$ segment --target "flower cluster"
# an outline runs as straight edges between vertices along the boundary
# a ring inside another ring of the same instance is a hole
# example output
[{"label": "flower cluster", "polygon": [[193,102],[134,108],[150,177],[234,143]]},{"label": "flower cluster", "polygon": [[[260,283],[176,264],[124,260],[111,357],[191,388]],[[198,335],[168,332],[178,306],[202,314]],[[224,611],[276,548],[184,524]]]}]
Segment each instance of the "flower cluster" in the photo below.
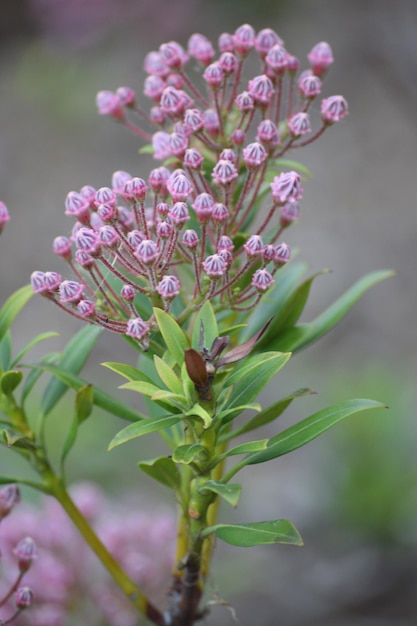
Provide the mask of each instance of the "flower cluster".
[{"label": "flower cluster", "polygon": [[[135,92],[130,87],[120,87],[114,92],[102,91],[97,94],[98,112],[117,120],[150,144],[148,151],[163,164],[151,170],[146,180],[124,171],[114,172],[110,186],[97,189],[89,185],[67,195],[65,213],[76,220],[71,237],[61,236],[54,240],[54,251],[68,263],[76,279],[64,280],[55,272],[32,272],[33,291],[48,297],[74,316],[136,339],[145,350],[149,344],[149,336],[156,323],[150,307],[175,308],[185,316],[209,299],[233,310],[251,310],[275,281],[275,274],[290,258],[290,248],[281,238],[284,230],[298,219],[302,190],[300,173],[283,169],[282,157],[289,150],[307,145],[320,136],[324,130],[348,114],[347,102],[340,94],[321,100],[321,117],[315,131],[309,113],[311,105],[321,94],[323,78],[333,59],[329,45],[324,42],[317,44],[308,55],[309,68],[299,72],[300,61],[287,51],[281,38],[270,28],[255,32],[251,25],[241,25],[233,35],[224,33],[219,37],[217,54],[212,43],[202,34],[192,34],[186,50],[176,42],[166,43],[146,56],[144,93],[153,103],[149,115],[138,105]],[[250,53],[257,55],[261,72],[243,83],[243,66]],[[202,70],[201,85],[192,82],[185,68],[191,62]],[[264,214],[259,213],[261,202],[267,205]],[[157,130],[152,134],[147,128],[153,125]]]},{"label": "flower cluster", "polygon": [[[7,624],[13,621],[27,608],[32,604],[34,595],[31,587],[27,585],[21,586],[23,579],[37,557],[37,548],[33,539],[28,536],[21,538],[25,533],[24,529],[19,528],[9,545],[6,553],[0,553],[2,558],[3,576],[6,580],[6,590],[0,591],[1,624]],[[20,501],[20,495],[18,487],[13,484],[0,489],[0,523],[6,518]],[[15,525],[15,518],[11,524]],[[4,528],[4,523],[2,523],[2,531]]]},{"label": "flower cluster", "polygon": [[[45,498],[39,507],[23,505],[1,525],[3,580],[12,585],[13,560],[18,556],[20,571],[27,571],[28,553],[34,559],[34,553],[27,548],[35,545],[32,539],[18,539],[28,533],[36,540],[40,556],[34,563],[26,578],[36,593],[30,612],[19,616],[19,626],[54,626],[67,623],[70,614],[77,623],[90,624],[94,626],[136,626],[137,614],[130,602],[101,570],[100,565],[58,503],[53,499]],[[133,510],[126,511],[123,506],[108,502],[99,488],[89,483],[81,483],[72,490],[74,500],[112,554],[134,581],[138,584],[155,600],[162,601],[167,588],[174,555],[175,526],[173,516],[164,512],[156,513],[146,513]],[[19,598],[30,594],[19,590]],[[5,615],[0,614],[3,619],[11,614],[12,610]],[[159,550],[162,543],[165,550]]]}]

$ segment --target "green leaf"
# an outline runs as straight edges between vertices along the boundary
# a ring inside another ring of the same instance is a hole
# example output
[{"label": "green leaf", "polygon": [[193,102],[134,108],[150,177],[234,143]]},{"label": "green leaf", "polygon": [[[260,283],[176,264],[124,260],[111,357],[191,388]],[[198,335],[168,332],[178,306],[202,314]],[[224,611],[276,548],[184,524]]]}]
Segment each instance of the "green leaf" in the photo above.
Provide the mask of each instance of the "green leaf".
[{"label": "green leaf", "polygon": [[132,382],[125,383],[119,387],[121,389],[128,389],[149,397],[153,397],[151,396],[158,391],[160,391],[160,387],[152,383],[143,381],[136,381]]},{"label": "green leaf", "polygon": [[94,390],[92,385],[86,385],[77,392],[75,402],[75,414],[71,426],[64,443],[61,455],[61,464],[62,464],[73,446],[75,442],[79,427],[91,414],[93,407]]},{"label": "green leaf", "polygon": [[119,431],[111,441],[108,448],[110,450],[119,445],[131,440],[142,436],[151,433],[164,429],[166,429],[176,424],[183,419],[183,416],[173,415],[169,415],[145,420],[131,424],[120,431]]},{"label": "green leaf", "polygon": [[[58,365],[61,369],[75,375],[82,369],[90,352],[95,344],[102,329],[99,327],[90,325],[82,328],[76,334],[68,343],[64,350]],[[50,380],[45,389],[41,402],[41,412],[46,416],[56,405],[65,393],[69,386],[63,382],[58,378],[55,377]]]},{"label": "green leaf", "polygon": [[10,363],[12,350],[11,335],[10,331],[6,331],[3,336],[3,337],[0,341],[0,370],[6,371],[11,367]]},{"label": "green leaf", "polygon": [[[93,396],[93,400],[94,404],[112,414],[128,421],[135,422],[142,420],[147,420],[147,416],[123,403],[119,400],[94,387]],[[59,379],[68,387],[77,391],[89,383],[85,380],[53,364],[39,362],[29,366],[41,370],[47,371]]]},{"label": "green leaf", "polygon": [[200,534],[204,538],[214,533],[218,538],[232,545],[243,547],[249,547],[259,545],[275,544],[279,543],[300,546],[304,545],[302,539],[299,533],[293,524],[287,520],[282,519],[276,520],[235,525],[229,524],[219,524],[205,528]]},{"label": "green leaf", "polygon": [[294,392],[290,395],[277,401],[262,411],[240,427],[234,431],[225,434],[221,439],[223,440],[227,440],[231,438],[261,427],[271,422],[279,417],[291,403],[294,398],[300,397],[316,393],[309,388],[303,388]]},{"label": "green leaf", "polygon": [[[274,165],[272,173],[277,176],[276,169],[284,169],[294,170],[299,172],[309,178],[312,178],[312,174],[310,170],[304,165],[300,162],[288,159],[279,158],[274,160],[270,163]],[[272,176],[271,183],[273,179]]]},{"label": "green leaf", "polygon": [[[25,378],[22,391],[21,399],[23,404],[25,403],[30,393],[37,382],[44,372],[44,369],[37,368],[30,371]],[[54,352],[46,355],[42,358],[41,363],[52,363],[56,361],[59,357],[59,353]],[[26,365],[23,366],[26,367]]]},{"label": "green leaf", "polygon": [[186,398],[181,394],[176,394],[172,392],[168,391],[164,389],[160,389],[153,394],[152,393],[151,399],[152,401],[162,403],[170,407],[180,409],[181,411],[185,410],[186,406]]},{"label": "green leaf", "polygon": [[223,410],[250,403],[266,386],[273,377],[285,364],[290,359],[291,353],[271,352],[267,352],[260,355],[256,355],[249,357],[224,380],[224,388],[234,384],[233,390],[227,402],[226,406],[222,407]]},{"label": "green leaf", "polygon": [[221,456],[216,459],[216,461],[222,460],[231,456],[242,454],[246,454],[260,451],[266,449],[268,445],[269,441],[268,439],[263,439],[261,440],[253,441],[240,444],[224,452]]},{"label": "green leaf", "polygon": [[119,374],[130,381],[142,381],[152,383],[151,379],[144,373],[140,370],[128,364],[123,363],[109,362],[103,362],[101,365]]},{"label": "green leaf", "polygon": [[34,294],[32,287],[28,285],[19,289],[6,300],[0,311],[0,340],[2,339],[13,323],[19,313]]},{"label": "green leaf", "polygon": [[241,484],[226,484],[213,480],[209,480],[198,490],[204,495],[208,491],[220,496],[232,506],[237,508],[240,497],[242,488]]},{"label": "green leaf", "polygon": [[138,467],[149,476],[166,486],[172,489],[177,489],[180,485],[180,475],[177,466],[171,458],[167,457],[158,457],[158,458],[151,460],[139,462]]},{"label": "green leaf", "polygon": [[[293,291],[297,288],[298,283],[309,267],[306,263],[295,263],[291,262],[279,270],[278,279],[275,285],[265,293],[260,302],[254,310],[249,319],[247,327],[243,332],[241,336],[241,340],[247,339],[259,329],[272,317],[279,316],[286,304]],[[269,334],[269,328],[260,343],[265,343]]]},{"label": "green leaf", "polygon": [[200,444],[185,444],[177,447],[174,451],[172,457],[173,461],[183,464],[187,465],[196,461],[201,460],[207,460],[209,453],[206,447]]},{"label": "green leaf", "polygon": [[213,418],[200,404],[196,403],[191,409],[187,411],[185,415],[188,417],[198,417],[203,421],[203,425],[205,429],[209,428],[212,424]]},{"label": "green leaf", "polygon": [[8,447],[14,447],[25,450],[34,450],[38,447],[35,442],[24,434],[17,432],[9,428],[5,428],[0,431],[2,436],[3,440]]},{"label": "green leaf", "polygon": [[189,347],[187,339],[181,328],[173,318],[169,314],[158,308],[154,308],[153,310],[162,336],[169,351],[175,360],[176,363],[181,367],[184,362],[184,356],[185,350]]},{"label": "green leaf", "polygon": [[156,370],[161,380],[172,393],[183,395],[183,388],[182,383],[169,365],[159,357],[156,355],[154,355],[154,362]]},{"label": "green leaf", "polygon": [[394,271],[384,270],[369,273],[358,281],[337,300],[320,315],[310,323],[301,325],[290,329],[279,336],[269,347],[273,347],[275,344],[283,350],[297,351],[316,340],[327,332],[339,322],[366,291],[374,285],[394,275]]},{"label": "green leaf", "polygon": [[246,410],[254,410],[259,412],[263,409],[259,403],[251,403],[249,404],[240,406],[220,412],[216,414],[216,419],[224,423],[227,423],[233,419],[237,416],[241,414]]},{"label": "green leaf", "polygon": [[255,464],[271,460],[286,454],[306,444],[320,435],[330,428],[338,422],[347,417],[366,410],[382,408],[386,408],[385,405],[375,401],[366,399],[352,399],[321,410],[282,432],[269,440],[267,449],[259,453],[248,457],[246,464]]},{"label": "green leaf", "polygon": [[0,377],[0,388],[2,392],[6,395],[11,395],[20,383],[22,381],[23,375],[21,371],[14,370],[10,370],[3,373]]},{"label": "green leaf", "polygon": [[48,491],[42,483],[38,483],[23,478],[17,477],[12,476],[0,475],[0,484],[5,485],[18,483],[16,484],[23,484],[29,486],[45,493],[48,493]]},{"label": "green leaf", "polygon": [[59,333],[55,332],[46,332],[40,334],[35,337],[29,342],[19,352],[14,358],[11,364],[11,368],[12,367],[16,366],[29,351],[35,346],[41,342],[45,340],[50,338],[59,336]]},{"label": "green leaf", "polygon": [[214,340],[219,336],[217,321],[210,301],[207,301],[200,309],[195,319],[192,335],[192,347],[198,351],[200,347],[200,333],[201,323],[203,323],[204,333],[204,347],[210,350]]}]

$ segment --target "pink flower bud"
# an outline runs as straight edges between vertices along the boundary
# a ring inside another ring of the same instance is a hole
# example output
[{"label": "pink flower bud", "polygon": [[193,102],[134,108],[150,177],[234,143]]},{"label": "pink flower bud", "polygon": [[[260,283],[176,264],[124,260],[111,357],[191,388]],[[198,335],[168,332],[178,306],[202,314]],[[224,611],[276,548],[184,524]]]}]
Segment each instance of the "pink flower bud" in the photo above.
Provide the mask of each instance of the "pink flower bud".
[{"label": "pink flower bud", "polygon": [[78,221],[83,222],[89,217],[90,213],[90,205],[89,201],[85,199],[82,195],[74,191],[72,191],[67,194],[65,202],[65,208],[66,206],[65,214],[76,218]]},{"label": "pink flower bud", "polygon": [[257,167],[263,163],[266,159],[268,155],[263,145],[258,142],[253,142],[243,149],[243,158],[248,169],[253,169]]},{"label": "pink flower bud", "polygon": [[189,167],[190,169],[199,170],[204,160],[204,158],[198,150],[194,148],[190,148],[186,150],[184,157],[183,162],[185,167]]},{"label": "pink flower bud", "polygon": [[264,292],[275,282],[271,274],[264,268],[261,268],[256,270],[252,278],[251,284],[260,292]]},{"label": "pink flower bud", "polygon": [[114,193],[119,194],[122,192],[126,183],[127,182],[132,179],[132,175],[127,172],[122,170],[118,170],[113,173],[112,178],[112,189]]},{"label": "pink flower bud", "polygon": [[308,75],[300,76],[298,83],[299,90],[301,95],[305,98],[310,100],[314,98],[321,93],[321,89],[322,85],[321,80],[314,74]]},{"label": "pink flower bud", "polygon": [[157,236],[162,239],[168,239],[171,235],[174,229],[173,228],[172,224],[168,221],[162,221],[158,223],[157,228]]},{"label": "pink flower bud", "polygon": [[218,134],[220,128],[220,124],[217,112],[213,109],[206,109],[203,113],[204,124],[204,128],[210,135],[214,137]]},{"label": "pink flower bud", "polygon": [[159,52],[163,62],[171,69],[179,69],[184,66],[188,59],[188,57],[185,52],[181,45],[174,41],[163,44],[159,47]]},{"label": "pink flower bud", "polygon": [[[20,501],[20,494],[19,487],[15,484],[10,484],[0,489],[0,521],[5,518]],[[37,273],[42,274],[41,272],[34,272],[32,275]]]},{"label": "pink flower bud", "polygon": [[180,74],[173,73],[175,74],[170,74],[166,79],[166,84],[170,86],[172,86],[178,90],[179,90],[183,89],[184,85],[184,80]]},{"label": "pink flower bud", "polygon": [[160,53],[155,51],[151,51],[145,56],[144,65],[144,69],[148,74],[161,77],[163,78],[169,74],[169,69],[162,57]]},{"label": "pink flower bud", "polygon": [[237,157],[237,156],[234,150],[230,148],[227,148],[223,149],[219,156],[219,160],[225,160],[235,164]]},{"label": "pink flower bud", "polygon": [[59,236],[54,239],[53,244],[53,250],[55,254],[66,260],[70,260],[72,256],[72,246],[71,242],[67,237],[63,236]]},{"label": "pink flower bud", "polygon": [[134,299],[136,295],[136,291],[134,287],[130,284],[126,284],[122,286],[120,293],[121,297],[128,302],[132,302]]},{"label": "pink flower bud", "polygon": [[84,185],[80,190],[80,195],[89,203],[90,209],[95,209],[95,199],[96,189],[90,185]]},{"label": "pink flower bud", "polygon": [[272,195],[276,204],[281,205],[285,204],[287,202],[294,202],[302,198],[301,177],[296,171],[290,171],[292,172],[283,173],[278,176],[274,177],[274,180],[271,184]]},{"label": "pink flower bud", "polygon": [[169,148],[171,153],[175,156],[182,160],[188,147],[189,142],[188,137],[183,134],[179,134],[175,132],[170,135],[169,142]]},{"label": "pink flower bud", "polygon": [[235,179],[239,176],[235,166],[230,160],[220,159],[216,164],[212,172],[212,177],[216,183],[223,186],[228,185]]},{"label": "pink flower bud", "polygon": [[108,225],[103,225],[98,231],[98,240],[101,244],[106,246],[110,248],[114,248],[118,246],[120,242],[120,237],[117,232],[112,226]]},{"label": "pink flower bud", "polygon": [[131,336],[132,338],[140,340],[148,334],[150,329],[149,324],[143,321],[142,317],[138,317],[128,320],[127,326],[126,335]]},{"label": "pink flower bud", "polygon": [[99,91],[96,96],[96,103],[99,115],[107,115],[115,119],[122,119],[124,115],[122,103],[118,95],[110,91]]},{"label": "pink flower bud", "polygon": [[254,106],[255,106],[254,99],[248,91],[244,91],[238,94],[234,102],[241,112],[245,112],[253,110]]},{"label": "pink flower bud", "polygon": [[75,241],[77,248],[82,250],[90,254],[96,254],[98,251],[98,240],[96,232],[90,228],[85,227],[81,227],[77,232],[75,237]]},{"label": "pink flower bud", "polygon": [[239,147],[240,146],[245,142],[246,137],[246,133],[241,129],[237,128],[231,133],[230,137],[231,143]]},{"label": "pink flower bud", "polygon": [[[47,289],[45,282],[45,273],[41,271],[34,271],[31,275],[31,283],[32,289],[34,293],[44,293]],[[1,489],[0,491],[0,514],[1,512]]]},{"label": "pink flower bud", "polygon": [[158,106],[154,106],[152,107],[151,107],[149,115],[151,122],[157,125],[163,125],[167,117],[167,114]]},{"label": "pink flower bud", "polygon": [[5,223],[9,221],[10,220],[10,216],[7,207],[4,203],[0,201],[0,234],[2,233]]},{"label": "pink flower bud", "polygon": [[214,203],[214,199],[209,193],[203,192],[196,197],[192,205],[197,215],[197,217],[200,223],[207,223],[211,215]]},{"label": "pink flower bud", "polygon": [[300,112],[292,116],[288,121],[288,128],[292,137],[297,138],[311,132],[310,117],[308,113]]},{"label": "pink flower bud", "polygon": [[164,160],[170,156],[171,156],[171,153],[169,145],[170,136],[167,132],[163,131],[158,131],[152,135],[152,144],[154,152],[154,158],[158,160]]},{"label": "pink flower bud", "polygon": [[231,52],[223,52],[219,58],[218,62],[224,73],[228,75],[232,74],[236,69],[238,65],[238,60],[236,56]]},{"label": "pink flower bud", "polygon": [[219,256],[223,259],[226,265],[226,268],[228,268],[232,265],[233,261],[233,257],[232,253],[228,250],[224,249],[222,249],[218,251]]},{"label": "pink flower bud", "polygon": [[17,556],[18,560],[18,565],[20,572],[25,572],[29,570],[32,563],[37,557],[36,545],[34,541],[31,537],[25,537],[19,541],[15,548],[14,547],[13,553]]},{"label": "pink flower bud", "polygon": [[272,81],[264,74],[256,77],[249,81],[249,87],[248,89],[250,94],[256,103],[267,106],[271,100],[273,96],[274,92]]},{"label": "pink flower bud", "polygon": [[82,284],[75,281],[65,280],[60,285],[59,293],[60,297],[60,301],[63,303],[70,303],[75,305],[79,303],[83,296],[84,288]]},{"label": "pink flower bud", "polygon": [[155,102],[159,103],[162,95],[166,86],[165,81],[159,76],[152,75],[145,78],[144,85],[143,94]]},{"label": "pink flower bud", "polygon": [[113,190],[108,187],[101,187],[96,191],[95,198],[95,202],[96,206],[107,203],[107,204],[111,204],[116,205],[116,194]]},{"label": "pink flower bud", "polygon": [[287,59],[287,69],[290,75],[293,76],[298,72],[300,64],[298,58],[290,54],[288,54]]},{"label": "pink flower bud", "polygon": [[164,167],[160,167],[152,170],[149,175],[148,180],[149,185],[152,190],[156,193],[164,193],[166,190],[166,182],[169,177],[169,171]]},{"label": "pink flower bud", "polygon": [[280,76],[285,73],[288,65],[288,54],[286,50],[281,44],[276,44],[271,47],[266,56],[265,61],[268,67],[271,71],[273,75]]},{"label": "pink flower bud", "polygon": [[234,244],[231,238],[225,235],[224,235],[219,238],[219,240],[217,246],[217,251],[225,250],[232,251],[234,250]]},{"label": "pink flower bud", "polygon": [[27,586],[23,587],[19,587],[15,593],[16,607],[21,610],[25,609],[31,605],[34,595],[34,594],[31,588]]},{"label": "pink flower bud", "polygon": [[96,309],[95,304],[92,300],[81,300],[80,301],[77,305],[77,307],[78,311],[82,317],[87,318],[94,318],[96,315]]},{"label": "pink flower bud", "polygon": [[44,283],[47,291],[51,293],[56,292],[60,289],[60,286],[62,278],[61,275],[55,272],[50,271],[45,273],[44,278]]},{"label": "pink flower bud", "polygon": [[172,221],[177,228],[181,228],[190,218],[188,208],[186,202],[179,201],[174,203],[173,207],[170,209],[169,216]]},{"label": "pink flower bud", "polygon": [[118,210],[115,204],[104,203],[97,206],[97,214],[101,220],[104,224],[108,224],[113,222],[117,219],[118,215]]},{"label": "pink flower bud", "polygon": [[266,119],[261,121],[257,128],[257,141],[268,146],[275,146],[280,144],[280,138],[277,127],[273,121],[268,119]]},{"label": "pink flower bud", "polygon": [[249,238],[243,246],[245,250],[246,254],[248,258],[252,258],[257,256],[261,254],[264,247],[262,237],[258,235],[253,235],[249,237]]},{"label": "pink flower bud", "polygon": [[158,215],[164,217],[168,215],[170,210],[170,205],[166,202],[159,202],[156,207]]},{"label": "pink flower bud", "polygon": [[273,260],[275,256],[275,248],[273,245],[269,244],[263,248],[262,253],[262,257],[266,262],[273,261]]},{"label": "pink flower bud", "polygon": [[187,176],[183,173],[179,173],[173,172],[167,182],[167,188],[174,202],[183,201],[187,199],[193,192],[193,188]]},{"label": "pink flower bud", "polygon": [[188,53],[204,66],[210,65],[215,56],[215,52],[211,42],[203,35],[199,34],[194,34],[189,38],[188,45]]},{"label": "pink flower bud", "polygon": [[199,239],[198,235],[195,230],[189,229],[184,231],[182,238],[182,243],[190,249],[195,249],[198,245],[200,240]]},{"label": "pink flower bud", "polygon": [[152,240],[144,239],[138,246],[135,252],[135,256],[143,263],[146,265],[152,265],[157,258],[159,254],[159,250],[157,244]]},{"label": "pink flower bud", "polygon": [[203,262],[203,266],[204,270],[210,278],[215,279],[223,275],[227,268],[226,263],[220,255],[216,253],[216,254],[208,256]]},{"label": "pink flower bud", "polygon": [[164,300],[169,301],[175,298],[179,294],[180,290],[180,283],[177,277],[172,275],[165,275],[161,280],[157,286],[157,290],[158,292]]},{"label": "pink flower bud", "polygon": [[288,245],[284,243],[279,243],[275,248],[274,263],[279,266],[283,266],[285,264],[290,260],[291,254],[291,250]]},{"label": "pink flower bud", "polygon": [[222,85],[224,77],[224,72],[221,66],[218,62],[214,62],[207,67],[204,71],[203,78],[209,87],[213,89],[218,89]]},{"label": "pink flower bud", "polygon": [[197,132],[203,128],[204,124],[204,120],[202,112],[198,109],[187,109],[184,114],[184,122],[193,132]]},{"label": "pink flower bud", "polygon": [[75,260],[79,265],[85,269],[89,270],[90,269],[94,266],[95,262],[94,257],[90,254],[84,251],[85,250],[78,249],[75,253]]},{"label": "pink flower bud", "polygon": [[234,52],[235,50],[235,41],[234,36],[228,33],[223,33],[219,36],[218,41],[218,46],[220,51],[223,52]]},{"label": "pink flower bud", "polygon": [[147,188],[146,182],[142,178],[134,177],[127,181],[125,184],[122,194],[121,194],[126,201],[131,203],[140,202],[144,200],[146,196]]},{"label": "pink flower bud", "polygon": [[224,204],[220,203],[215,203],[212,210],[211,219],[214,223],[221,224],[225,223],[228,220],[229,216],[229,212],[227,208]]},{"label": "pink flower bud", "polygon": [[126,207],[122,206],[118,206],[117,209],[117,218],[116,218],[126,231],[130,229],[134,222],[134,213]]},{"label": "pink flower bud", "polygon": [[323,100],[321,104],[321,113],[323,124],[330,125],[343,119],[348,115],[348,104],[344,97],[340,95],[335,95]]},{"label": "pink flower bud", "polygon": [[288,202],[282,206],[280,210],[281,211],[280,224],[283,227],[287,227],[299,219],[299,212],[300,214],[299,206],[297,202]]},{"label": "pink flower bud", "polygon": [[273,30],[269,28],[265,28],[258,33],[256,37],[255,44],[255,48],[262,60],[264,59],[269,50],[275,45],[281,45],[284,43],[277,34]]},{"label": "pink flower bud", "polygon": [[161,96],[160,105],[162,109],[166,112],[175,116],[179,114],[183,108],[183,99],[181,96],[181,91],[174,88],[175,87],[167,86],[163,91]]},{"label": "pink flower bud", "polygon": [[129,87],[121,86],[116,91],[116,95],[119,99],[121,104],[128,107],[134,107],[136,98],[134,90]]},{"label": "pink flower bud", "polygon": [[313,72],[318,76],[322,75],[334,61],[331,48],[327,42],[320,42],[314,46],[307,56],[308,59]]},{"label": "pink flower bud", "polygon": [[252,26],[245,24],[236,29],[234,35],[234,39],[235,51],[241,56],[246,56],[250,50],[254,47],[255,41],[255,32]]}]

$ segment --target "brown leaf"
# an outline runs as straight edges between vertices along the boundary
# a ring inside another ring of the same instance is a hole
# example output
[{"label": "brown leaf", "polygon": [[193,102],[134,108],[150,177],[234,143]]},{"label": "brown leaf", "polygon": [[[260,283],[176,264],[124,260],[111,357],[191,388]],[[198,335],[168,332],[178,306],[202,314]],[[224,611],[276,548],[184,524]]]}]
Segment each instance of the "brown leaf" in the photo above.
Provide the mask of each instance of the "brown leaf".
[{"label": "brown leaf", "polygon": [[253,336],[248,340],[242,344],[236,347],[231,350],[222,358],[218,362],[216,366],[217,367],[235,362],[242,359],[248,355],[253,349],[258,341],[267,329],[273,318],[271,317],[261,329]]}]

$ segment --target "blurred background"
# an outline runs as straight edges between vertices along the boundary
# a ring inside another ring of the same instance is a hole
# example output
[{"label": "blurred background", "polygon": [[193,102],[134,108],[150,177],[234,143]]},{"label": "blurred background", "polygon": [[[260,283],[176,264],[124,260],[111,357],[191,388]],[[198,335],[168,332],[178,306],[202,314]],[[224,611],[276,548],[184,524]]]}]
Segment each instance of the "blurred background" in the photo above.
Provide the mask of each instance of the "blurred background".
[{"label": "blurred background", "polygon": [[[145,53],[174,38],[184,45],[192,32],[202,32],[216,42],[218,35],[248,21],[257,29],[271,27],[284,39],[286,48],[306,65],[305,56],[317,41],[329,41],[336,60],[324,83],[324,95],[343,94],[350,104],[350,116],[297,156],[311,169],[314,177],[306,182],[300,223],[288,233],[288,243],[300,248],[300,259],[309,261],[312,272],[327,267],[333,272],[317,279],[304,319],[310,320],[365,272],[383,268],[395,269],[397,276],[371,289],[336,329],[315,346],[292,360],[279,379],[280,395],[304,385],[314,388],[318,395],[301,399],[280,424],[285,426],[333,402],[353,397],[371,397],[391,405],[389,411],[356,417],[291,455],[241,474],[246,488],[238,512],[223,510],[223,519],[252,521],[286,516],[297,525],[306,543],[303,549],[288,547],[237,549],[219,543],[208,595],[213,604],[206,626],[235,624],[233,612],[221,604],[229,602],[242,626],[317,626],[416,626],[417,542],[416,314],[417,304],[416,200],[417,194],[417,5],[414,0],[210,0],[2,0],[0,4],[0,196],[13,216],[0,240],[0,303],[28,280],[33,269],[61,269],[51,247],[54,236],[67,234],[72,225],[63,213],[66,193],[85,184],[108,186],[113,170],[122,169],[145,178],[153,160],[137,153],[139,142],[124,129],[95,113],[95,93],[127,84],[140,93],[144,77],[142,63]],[[143,451],[136,442],[107,454],[107,443],[121,425],[99,414],[84,426],[79,452],[72,461],[72,480],[97,480],[110,494],[121,496],[126,485],[139,490],[151,508],[167,495],[136,471],[136,461],[153,456],[151,439]],[[18,348],[36,332],[56,329],[62,336],[48,349],[59,349],[79,325],[39,297],[14,324],[14,339]],[[94,362],[135,359],[122,340],[109,334],[101,337],[85,373],[109,388],[118,386],[119,379],[92,366]],[[0,471],[9,473],[15,459],[1,450]],[[58,439],[64,408],[53,419]]]}]

